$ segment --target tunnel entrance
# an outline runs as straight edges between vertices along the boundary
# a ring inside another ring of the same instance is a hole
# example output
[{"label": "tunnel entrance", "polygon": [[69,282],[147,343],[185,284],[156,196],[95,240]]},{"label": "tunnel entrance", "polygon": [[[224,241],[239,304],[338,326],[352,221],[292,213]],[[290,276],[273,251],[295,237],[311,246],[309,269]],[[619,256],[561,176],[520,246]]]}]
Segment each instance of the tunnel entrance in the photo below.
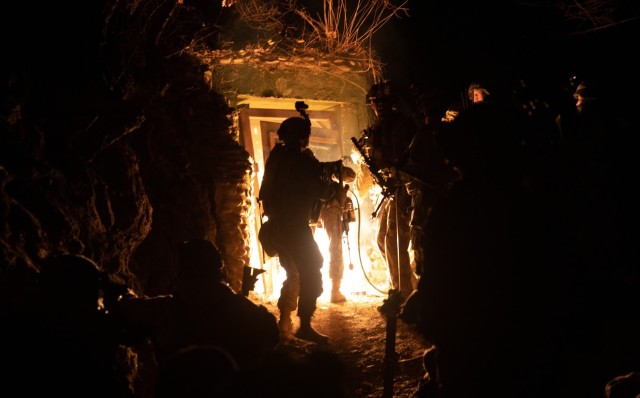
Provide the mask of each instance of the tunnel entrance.
[{"label": "tunnel entrance", "polygon": [[[263,252],[257,239],[257,235],[261,225],[261,209],[257,196],[263,176],[265,162],[271,150],[277,141],[277,129],[282,121],[293,116],[300,116],[294,105],[299,99],[292,99],[239,96],[237,108],[241,142],[252,157],[254,163],[250,221],[250,261],[252,267],[265,270],[258,278],[254,291],[267,300],[277,297],[285,275],[277,257],[270,257]],[[388,270],[376,247],[373,231],[377,230],[377,220],[370,215],[378,198],[375,192],[358,192],[357,181],[350,185],[349,195],[354,203],[356,221],[349,223],[348,229],[343,235],[343,249],[345,269],[341,289],[348,299],[357,301],[372,296],[378,298],[386,295],[389,289]],[[348,102],[305,100],[312,127],[310,146],[319,161],[334,161],[340,159],[357,171],[359,166],[351,160],[355,152],[350,138],[359,135],[358,127],[363,116]],[[327,234],[321,224],[315,228],[315,237],[325,260],[323,268],[323,279],[328,286],[329,255]],[[318,302],[329,302],[330,289],[326,289]]]}]

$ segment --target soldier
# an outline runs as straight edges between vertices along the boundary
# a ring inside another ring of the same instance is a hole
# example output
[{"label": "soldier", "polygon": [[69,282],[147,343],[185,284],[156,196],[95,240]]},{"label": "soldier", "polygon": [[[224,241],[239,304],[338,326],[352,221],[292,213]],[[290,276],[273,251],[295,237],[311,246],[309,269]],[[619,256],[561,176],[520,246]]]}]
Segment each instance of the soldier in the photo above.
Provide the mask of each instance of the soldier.
[{"label": "soldier", "polygon": [[[332,200],[323,205],[320,214],[320,219],[322,226],[326,231],[329,242],[329,252],[330,256],[329,265],[329,276],[332,282],[331,297],[330,299],[332,303],[338,303],[346,301],[346,298],[340,290],[344,272],[343,237],[348,227],[347,223],[351,221],[345,218],[347,209],[345,207],[347,200],[347,192],[350,186],[346,185],[336,192],[339,194]],[[355,180],[356,173],[350,167],[343,167],[343,173],[345,176],[345,182],[351,182]]]},{"label": "soldier", "polygon": [[315,330],[311,325],[311,320],[316,308],[317,299],[323,292],[321,268],[323,264],[323,257],[314,238],[310,222],[315,217],[314,210],[318,208],[318,204],[329,201],[335,196],[338,184],[326,178],[326,164],[321,163],[308,147],[311,128],[308,118],[292,117],[285,120],[278,129],[278,135],[282,143],[277,143],[271,152],[265,166],[265,172],[259,195],[260,199],[263,203],[264,212],[272,226],[270,240],[286,273],[278,303],[280,313],[279,326],[282,340],[291,339],[293,327],[291,312],[297,309],[297,314],[300,320],[300,327],[294,335],[298,338],[322,344],[328,343],[328,337]]},{"label": "soldier", "polygon": [[181,350],[193,346],[217,346],[225,350],[237,363],[240,370],[254,369],[279,342],[279,331],[276,318],[266,307],[254,303],[248,298],[232,289],[224,280],[225,270],[222,255],[216,245],[205,239],[193,239],[179,244],[180,271],[172,295],[132,298],[121,303],[119,310],[120,316],[129,321],[129,329],[138,334],[146,333],[154,344],[156,360],[161,367],[165,360]]},{"label": "soldier", "polygon": [[390,84],[388,81],[371,86],[366,98],[373,110],[376,119],[372,127],[366,131],[366,136],[362,138],[367,155],[380,170],[382,174],[387,176],[387,188],[392,190],[392,194],[384,198],[377,216],[379,220],[379,227],[377,235],[377,245],[388,266],[392,289],[399,291],[403,300],[408,298],[415,288],[416,278],[411,267],[409,252],[409,245],[410,237],[409,226],[411,199],[409,195],[396,178],[396,170],[403,167],[404,157],[411,142],[417,131],[417,127],[413,119],[396,109]]},{"label": "soldier", "polygon": [[42,261],[42,269],[34,289],[23,307],[3,320],[2,340],[3,384],[5,395],[41,396],[53,394],[60,394],[68,397],[127,398],[135,396],[130,381],[139,376],[134,368],[130,366],[125,359],[132,359],[127,350],[131,342],[123,332],[123,324],[112,313],[117,298],[128,293],[125,287],[113,283],[94,260],[82,255],[63,253],[51,256]]},{"label": "soldier", "polygon": [[[440,200],[446,197],[452,186],[462,178],[462,173],[447,158],[444,152],[437,142],[438,135],[445,133],[447,125],[441,117],[445,110],[440,107],[434,93],[424,92],[418,98],[418,108],[423,117],[423,123],[418,133],[412,141],[408,151],[406,164],[400,173],[400,177],[412,199],[410,223],[411,242],[414,255],[415,271],[418,276],[417,289],[406,301],[400,314],[401,319],[408,323],[418,323],[418,308],[423,281],[421,279],[425,269],[424,258],[424,237],[432,207]],[[470,91],[470,98],[476,98]]]}]

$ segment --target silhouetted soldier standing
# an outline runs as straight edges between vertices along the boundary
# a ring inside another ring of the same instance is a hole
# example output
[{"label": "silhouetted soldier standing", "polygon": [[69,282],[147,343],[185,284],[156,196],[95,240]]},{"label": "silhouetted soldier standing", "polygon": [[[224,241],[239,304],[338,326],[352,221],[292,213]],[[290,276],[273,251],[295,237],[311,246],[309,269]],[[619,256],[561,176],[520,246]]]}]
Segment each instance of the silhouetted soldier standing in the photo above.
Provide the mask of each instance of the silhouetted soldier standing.
[{"label": "silhouetted soldier standing", "polygon": [[411,242],[414,255],[415,271],[418,276],[417,288],[405,303],[402,309],[400,316],[404,321],[413,324],[420,323],[418,306],[420,299],[418,295],[424,290],[422,276],[425,268],[424,259],[424,235],[428,225],[429,216],[434,205],[448,194],[454,184],[462,179],[462,173],[447,158],[444,152],[437,142],[437,137],[447,127],[441,120],[445,110],[437,106],[437,99],[427,93],[422,93],[418,99],[418,108],[423,117],[424,122],[418,133],[412,141],[407,153],[407,161],[399,177],[405,184],[406,190],[411,196],[412,201],[410,222]]},{"label": "silhouetted soldier standing", "polygon": [[[540,347],[539,341],[521,325],[531,325],[542,328],[532,320],[539,320],[541,294],[530,294],[540,288],[530,276],[546,275],[540,267],[547,252],[537,225],[546,213],[522,190],[521,169],[518,163],[519,146],[518,131],[507,112],[499,103],[479,102],[464,110],[438,137],[447,157],[460,167],[464,177],[453,186],[446,199],[434,204],[425,233],[425,267],[420,288],[424,294],[420,304],[420,315],[424,322],[421,328],[426,338],[437,345],[439,374],[444,396],[450,398],[480,396],[503,397],[526,396],[528,385],[518,379],[526,380],[530,373],[533,347]],[[474,97],[473,85],[468,95],[471,101]]]},{"label": "silhouetted soldier standing", "polygon": [[394,99],[389,81],[372,85],[367,95],[367,100],[372,107],[376,117],[374,125],[365,132],[364,145],[367,155],[383,174],[387,175],[387,186],[394,191],[383,202],[377,215],[379,222],[379,228],[377,236],[377,243],[382,255],[388,266],[391,279],[391,288],[400,292],[404,301],[414,291],[416,279],[410,264],[409,247],[410,238],[409,231],[409,223],[411,199],[408,193],[399,183],[396,176],[396,168],[402,167],[403,159],[410,144],[417,131],[417,127],[413,119],[395,109]]},{"label": "silhouetted soldier standing", "polygon": [[321,163],[308,147],[311,130],[310,120],[300,117],[292,117],[284,120],[277,132],[282,143],[277,143],[270,153],[265,166],[265,172],[259,196],[269,223],[273,223],[271,240],[286,274],[278,301],[280,313],[279,325],[281,336],[284,340],[291,338],[293,326],[290,313],[296,309],[300,322],[300,327],[294,335],[299,338],[319,343],[328,343],[328,337],[316,331],[310,324],[315,311],[317,298],[323,293],[322,275],[323,257],[314,238],[310,223],[316,216],[314,212],[322,202],[329,200],[335,195],[336,185],[328,178],[326,164]]}]

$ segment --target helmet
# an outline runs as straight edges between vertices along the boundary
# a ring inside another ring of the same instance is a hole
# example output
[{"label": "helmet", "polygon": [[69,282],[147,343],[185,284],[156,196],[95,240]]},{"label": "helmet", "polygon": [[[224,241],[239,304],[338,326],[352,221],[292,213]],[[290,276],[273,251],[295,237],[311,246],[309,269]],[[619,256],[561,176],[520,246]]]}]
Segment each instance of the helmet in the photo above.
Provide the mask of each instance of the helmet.
[{"label": "helmet", "polygon": [[224,266],[222,256],[219,250],[211,241],[204,239],[195,239],[184,242],[180,250],[180,259],[182,276],[188,278],[212,278],[218,280],[222,278]]},{"label": "helmet", "polygon": [[67,253],[53,256],[47,259],[45,264],[39,277],[39,283],[41,290],[53,300],[60,302],[74,303],[85,305],[94,305],[98,300],[103,274],[100,270],[98,264],[91,259],[79,254],[65,254]]},{"label": "helmet", "polygon": [[310,121],[301,117],[290,117],[282,122],[279,128],[277,133],[280,139],[280,140],[286,142],[309,138],[311,132],[311,128]]},{"label": "helmet", "polygon": [[581,81],[577,86],[574,93],[574,97],[578,95],[584,99],[595,99],[597,95],[595,85],[591,82]]},{"label": "helmet", "polygon": [[368,103],[375,100],[390,100],[393,98],[393,94],[390,82],[385,80],[384,82],[375,84],[370,88],[366,96],[366,102]]},{"label": "helmet", "polygon": [[474,83],[471,83],[468,89],[468,99],[473,100],[474,95],[474,91],[477,90],[481,91],[485,97],[490,95],[490,93],[485,86],[477,82],[472,82]]}]

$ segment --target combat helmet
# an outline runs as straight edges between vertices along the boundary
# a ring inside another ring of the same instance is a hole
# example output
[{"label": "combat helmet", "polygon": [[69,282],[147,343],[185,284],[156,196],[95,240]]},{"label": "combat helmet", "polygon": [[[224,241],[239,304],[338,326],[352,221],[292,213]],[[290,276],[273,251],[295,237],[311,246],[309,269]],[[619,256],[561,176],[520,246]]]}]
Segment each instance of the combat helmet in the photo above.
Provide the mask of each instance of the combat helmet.
[{"label": "combat helmet", "polygon": [[469,85],[467,93],[468,95],[468,99],[472,101],[473,101],[474,97],[474,91],[478,90],[482,93],[484,98],[487,98],[490,94],[490,93],[486,87],[486,86],[478,82],[474,82]]},{"label": "combat helmet", "polygon": [[279,138],[286,143],[304,139],[309,138],[311,131],[311,126],[309,120],[301,117],[290,117],[282,122],[277,132]]},{"label": "combat helmet", "polygon": [[393,100],[393,91],[391,86],[390,81],[386,80],[386,81],[372,85],[368,92],[366,96],[366,102],[370,103],[373,101]]},{"label": "combat helmet", "polygon": [[181,267],[181,277],[186,278],[192,278],[196,279],[201,278],[212,280],[221,280],[224,276],[224,262],[221,254],[217,246],[210,241],[205,239],[194,239],[183,242],[179,250],[179,256]]},{"label": "combat helmet", "polygon": [[597,90],[597,85],[592,81],[587,81],[583,80],[578,83],[575,89],[574,93],[574,97],[576,100],[579,95],[584,100],[596,100],[598,95]]},{"label": "combat helmet", "polygon": [[59,304],[63,302],[75,305],[97,305],[104,275],[95,261],[89,258],[79,254],[73,254],[63,253],[51,256],[47,259],[39,276],[39,286],[41,290],[50,300]]}]

